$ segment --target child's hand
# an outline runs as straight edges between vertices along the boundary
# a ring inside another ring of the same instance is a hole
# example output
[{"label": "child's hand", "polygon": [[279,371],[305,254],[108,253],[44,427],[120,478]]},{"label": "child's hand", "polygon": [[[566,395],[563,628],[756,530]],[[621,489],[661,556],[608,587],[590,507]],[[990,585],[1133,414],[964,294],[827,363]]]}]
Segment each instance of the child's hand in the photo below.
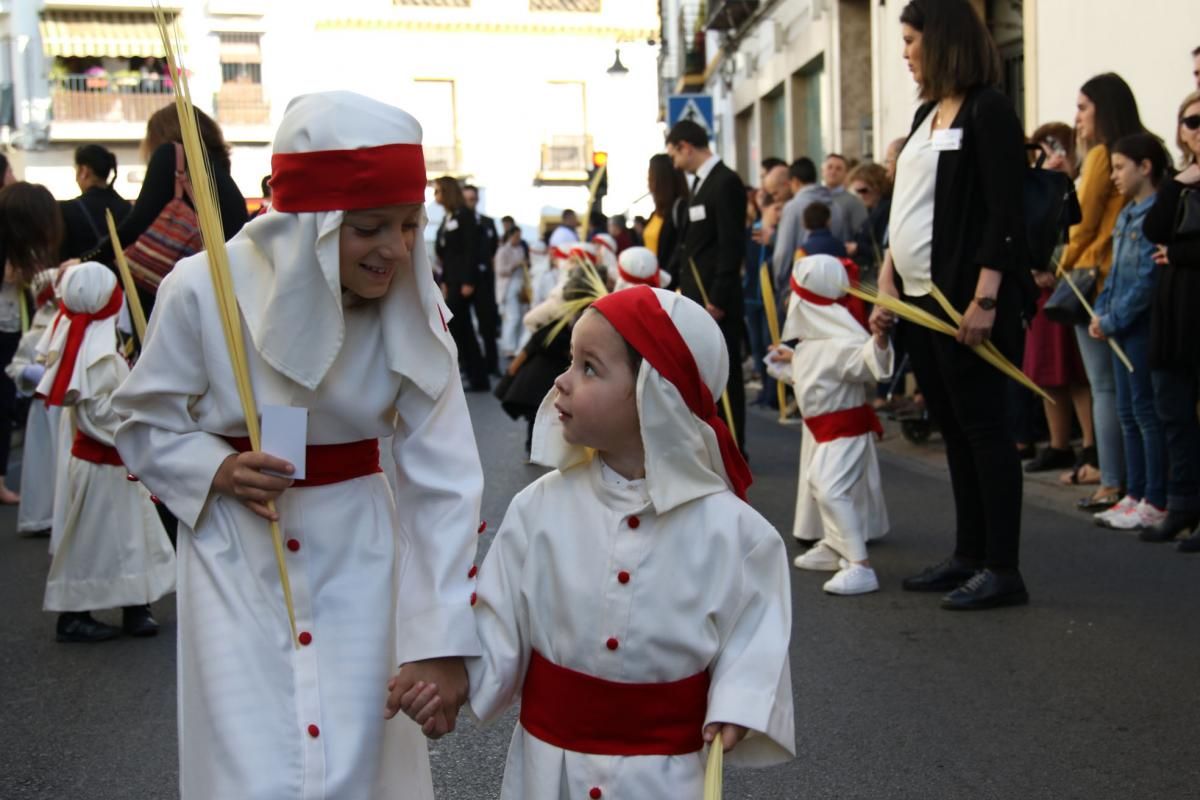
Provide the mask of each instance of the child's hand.
[{"label": "child's hand", "polygon": [[440,738],[439,728],[446,725],[445,715],[441,714],[442,700],[436,684],[427,684],[419,680],[406,688],[399,684],[399,675],[389,682],[389,695],[385,712],[385,718],[392,719],[398,711],[402,711],[421,727],[423,733],[429,738]]},{"label": "child's hand", "polygon": [[712,743],[719,734],[721,738],[724,752],[730,752],[748,733],[748,728],[735,724],[714,722],[704,727],[703,736],[705,743]]},{"label": "child's hand", "polygon": [[[437,738],[454,730],[459,709],[467,699],[468,681],[463,660],[457,656],[405,663],[395,676],[388,681],[387,687],[389,694],[385,709],[385,718],[390,719],[402,710],[420,724],[424,733],[431,738]],[[437,694],[436,701],[427,694]]]},{"label": "child's hand", "polygon": [[878,350],[885,350],[889,348],[890,343],[888,334],[883,329],[874,332],[874,339],[875,345]]},{"label": "child's hand", "polygon": [[234,497],[256,514],[270,521],[277,521],[280,517],[269,509],[268,505],[294,483],[291,479],[272,475],[268,471],[283,474],[290,474],[294,472],[292,465],[283,460],[265,453],[253,452],[231,454],[223,461],[213,479],[212,488],[216,492]]}]

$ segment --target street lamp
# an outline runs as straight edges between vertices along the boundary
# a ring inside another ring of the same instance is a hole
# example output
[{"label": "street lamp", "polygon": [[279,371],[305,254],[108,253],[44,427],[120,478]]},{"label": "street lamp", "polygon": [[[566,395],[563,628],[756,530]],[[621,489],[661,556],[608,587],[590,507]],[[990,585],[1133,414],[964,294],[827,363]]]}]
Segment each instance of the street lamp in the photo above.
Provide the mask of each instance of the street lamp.
[{"label": "street lamp", "polygon": [[613,63],[607,70],[607,74],[611,76],[623,76],[629,72],[628,68],[621,62],[619,46],[615,50],[615,58]]}]

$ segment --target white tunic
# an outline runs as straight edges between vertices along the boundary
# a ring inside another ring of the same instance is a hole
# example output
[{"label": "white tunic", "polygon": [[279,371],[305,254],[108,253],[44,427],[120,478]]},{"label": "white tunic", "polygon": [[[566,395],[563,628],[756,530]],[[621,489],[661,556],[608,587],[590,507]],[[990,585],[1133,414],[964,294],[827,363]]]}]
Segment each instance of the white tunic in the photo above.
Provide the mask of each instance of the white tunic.
[{"label": "white tunic", "polygon": [[[784,542],[768,522],[728,491],[709,494],[656,516],[642,482],[622,482],[597,459],[542,478],[516,496],[480,570],[476,616],[485,656],[468,660],[472,710],[485,721],[496,717],[521,694],[532,649],[559,666],[611,681],[634,683],[673,682],[707,670],[711,677],[705,722],[730,722],[748,727],[753,732],[727,757],[734,764],[764,765],[786,760],[795,750],[788,650],[791,621],[789,577]],[[501,797],[507,800],[586,798],[594,787],[611,798],[700,798],[703,789],[703,752],[673,756],[605,756],[566,751],[538,739],[518,725],[510,745]],[[619,581],[621,571],[629,572],[628,583]]]},{"label": "white tunic", "polygon": [[[21,499],[18,510],[17,530],[22,533],[50,530],[53,518],[57,437],[61,406],[48,407],[40,399],[30,403],[23,440],[20,491]],[[56,305],[47,302],[35,314],[29,330],[23,335],[14,357],[5,370],[16,385],[18,392],[25,396],[33,395],[36,390],[36,382],[29,382],[22,377],[24,368],[35,362],[37,345],[56,312]]]},{"label": "white tunic", "polygon": [[[179,716],[182,799],[238,798],[245,800],[431,798],[432,792],[425,742],[411,721],[382,719],[387,680],[400,663],[434,657],[479,653],[469,602],[482,476],[461,382],[453,375],[435,400],[385,366],[377,304],[345,309],[345,338],[323,381],[312,391],[286,380],[249,347],[251,377],[258,402],[308,408],[308,444],[334,444],[391,436],[398,497],[383,472],[326,486],[288,489],[278,503],[299,630],[312,636],[309,644],[294,650],[267,523],[234,499],[210,493],[213,475],[233,449],[220,437],[245,435],[245,425],[206,264],[197,257],[180,263],[161,286],[144,351],[115,403],[126,420],[116,438],[125,461],[179,518]],[[229,251],[235,274],[243,247],[235,240]]]},{"label": "white tunic", "polygon": [[[796,515],[792,534],[799,540],[815,541],[824,538],[832,548],[850,560],[859,561],[866,559],[865,542],[886,535],[889,527],[873,433],[818,443],[806,424],[802,433]],[[892,372],[893,349],[880,350],[864,330],[861,337],[800,340],[792,358],[792,378],[800,414],[805,418],[865,405],[877,382],[888,378]]]},{"label": "white tunic", "polygon": [[[139,483],[129,482],[124,466],[96,464],[68,455],[54,520],[53,539],[56,545],[46,584],[43,607],[47,611],[84,611],[152,603],[174,589],[176,565],[174,551],[151,501],[149,492]],[[63,419],[70,419],[73,427],[100,443],[110,445],[119,420],[111,407],[111,395],[130,372],[125,360],[115,352],[115,340],[112,354],[86,367],[88,394],[64,410]],[[81,362],[75,369],[86,369]]]}]

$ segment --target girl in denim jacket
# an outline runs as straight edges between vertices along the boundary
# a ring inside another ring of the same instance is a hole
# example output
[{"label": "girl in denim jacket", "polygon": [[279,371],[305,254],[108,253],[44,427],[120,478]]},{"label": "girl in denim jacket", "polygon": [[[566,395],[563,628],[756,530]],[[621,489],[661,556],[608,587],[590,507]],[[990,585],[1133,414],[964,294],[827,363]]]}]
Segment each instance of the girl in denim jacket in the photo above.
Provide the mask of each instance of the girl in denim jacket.
[{"label": "girl in denim jacket", "polygon": [[1092,337],[1101,340],[1112,338],[1124,350],[1133,366],[1132,373],[1113,353],[1118,415],[1125,447],[1127,494],[1115,507],[1095,515],[1096,524],[1120,530],[1138,530],[1159,524],[1166,516],[1166,480],[1167,460],[1164,433],[1156,412],[1149,360],[1151,307],[1157,276],[1153,245],[1143,234],[1143,220],[1155,201],[1157,187],[1168,170],[1169,158],[1158,137],[1143,132],[1120,139],[1111,149],[1111,173],[1113,182],[1126,201],[1113,229],[1113,265],[1111,274],[1096,302],[1089,332]]}]

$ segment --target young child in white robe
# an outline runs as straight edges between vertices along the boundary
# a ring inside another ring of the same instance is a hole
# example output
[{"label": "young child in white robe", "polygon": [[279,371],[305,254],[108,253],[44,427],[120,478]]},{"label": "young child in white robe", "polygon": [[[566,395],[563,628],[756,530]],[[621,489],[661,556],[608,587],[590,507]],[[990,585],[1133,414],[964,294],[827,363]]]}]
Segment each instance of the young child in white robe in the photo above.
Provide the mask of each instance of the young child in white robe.
[{"label": "young child in white robe", "polygon": [[565,248],[552,248],[552,256],[554,267],[552,271],[553,285],[547,290],[543,299],[538,300],[536,283],[534,304],[523,318],[523,325],[531,334],[559,319],[565,301],[563,296],[564,288],[574,269],[585,263],[595,267],[599,264],[595,245],[588,243],[573,243]]},{"label": "young child in white robe", "polygon": [[871,336],[842,301],[850,279],[841,260],[825,255],[803,257],[795,262],[791,282],[792,292],[782,340],[799,340],[793,352],[782,349],[773,354],[776,359],[790,359],[790,366],[779,376],[793,385],[803,424],[794,537],[819,542],[793,562],[800,569],[837,572],[822,588],[834,595],[855,595],[879,590],[878,579],[868,559],[867,541],[884,535],[888,529],[888,517],[881,486],[875,439],[883,430],[868,400],[875,385],[891,376],[894,354],[886,336]]},{"label": "young child in white robe", "polygon": [[615,284],[616,291],[640,285],[646,285],[655,288],[667,288],[671,281],[670,273],[660,269],[656,255],[648,248],[637,246],[628,248],[619,255],[617,267],[617,278]]},{"label": "young child in white robe", "polygon": [[[178,662],[180,789],[181,800],[432,800],[427,744],[412,721],[385,723],[381,706],[393,672],[440,684],[451,708],[466,695],[465,657],[480,653],[470,601],[483,475],[444,307],[423,237],[426,176],[420,123],[404,111],[351,92],[323,92],[296,97],[283,115],[272,150],[272,211],[249,222],[227,245],[251,381],[260,412],[282,405],[307,418],[306,432],[293,434],[292,445],[304,448],[304,479],[292,481],[298,466],[269,453],[249,452],[247,430],[205,253],[181,261],[162,283],[141,356],[113,403],[124,419],[116,443],[131,469],[179,517]],[[267,519],[281,525],[298,635],[293,638]],[[379,440],[389,441],[396,479],[384,477]],[[437,722],[441,733],[454,726],[449,710]]]},{"label": "young child in white robe", "polygon": [[49,406],[62,406],[74,432],[64,482],[59,485],[61,512],[54,517],[56,547],[46,583],[43,609],[58,612],[57,639],[66,642],[93,642],[116,637],[123,630],[94,620],[90,611],[122,606],[124,632],[134,636],[151,636],[158,631],[148,605],[174,590],[176,557],[145,487],[128,480],[128,473],[112,443],[119,420],[111,406],[111,397],[130,371],[119,351],[115,323],[123,298],[111,269],[92,261],[69,268],[61,285],[63,316],[50,336],[46,370],[36,390]]},{"label": "young child in white robe", "polygon": [[[17,531],[24,534],[48,534],[51,528],[54,507],[57,437],[61,406],[48,406],[42,402],[32,402],[25,423],[22,453],[20,495],[17,522]],[[37,357],[37,345],[57,314],[58,306],[54,283],[57,270],[43,270],[36,275],[31,285],[35,309],[29,328],[22,337],[12,360],[5,370],[16,386],[18,394],[25,397],[33,397],[46,367]]]},{"label": "young child in white robe", "polygon": [[[639,286],[601,297],[576,323],[571,342],[572,363],[543,403],[535,432],[534,459],[556,468],[516,496],[477,577],[476,616],[484,656],[469,660],[471,709],[483,720],[493,720],[520,697],[521,715],[510,746],[501,795],[505,800],[556,800],[560,798],[701,798],[705,743],[725,747],[731,764],[766,765],[786,761],[795,751],[788,651],[791,617],[788,563],[782,537],[744,499],[751,475],[712,401],[725,385],[729,359],[718,326],[701,306],[675,293]],[[420,724],[441,707],[432,686],[393,684],[388,707],[402,708]]]}]

